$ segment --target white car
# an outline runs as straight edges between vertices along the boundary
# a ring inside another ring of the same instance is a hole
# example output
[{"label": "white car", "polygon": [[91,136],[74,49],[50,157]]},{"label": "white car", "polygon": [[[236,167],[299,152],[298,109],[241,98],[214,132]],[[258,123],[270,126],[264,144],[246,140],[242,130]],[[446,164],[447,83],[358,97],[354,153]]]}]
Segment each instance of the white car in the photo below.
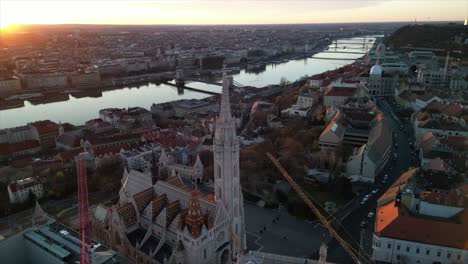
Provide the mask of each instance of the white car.
[{"label": "white car", "polygon": [[365,204],[367,201],[369,197],[367,196],[366,196],[361,200],[361,204]]},{"label": "white car", "polygon": [[379,190],[377,187],[376,189],[374,189],[371,191],[373,195],[374,194],[377,193]]},{"label": "white car", "polygon": [[375,213],[373,212],[369,212],[368,217],[369,218],[371,218],[375,216]]}]

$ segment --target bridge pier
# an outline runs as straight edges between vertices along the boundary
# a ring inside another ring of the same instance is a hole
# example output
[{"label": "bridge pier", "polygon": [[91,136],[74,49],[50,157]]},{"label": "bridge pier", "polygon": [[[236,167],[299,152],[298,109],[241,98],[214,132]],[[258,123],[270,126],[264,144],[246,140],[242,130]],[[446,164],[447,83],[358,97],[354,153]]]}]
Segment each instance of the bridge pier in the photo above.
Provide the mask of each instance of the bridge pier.
[{"label": "bridge pier", "polygon": [[183,84],[181,85],[177,85],[177,89],[178,95],[183,95],[184,93],[184,85]]},{"label": "bridge pier", "polygon": [[183,87],[185,84],[183,72],[183,70],[179,69],[176,70],[175,83],[177,87]]}]

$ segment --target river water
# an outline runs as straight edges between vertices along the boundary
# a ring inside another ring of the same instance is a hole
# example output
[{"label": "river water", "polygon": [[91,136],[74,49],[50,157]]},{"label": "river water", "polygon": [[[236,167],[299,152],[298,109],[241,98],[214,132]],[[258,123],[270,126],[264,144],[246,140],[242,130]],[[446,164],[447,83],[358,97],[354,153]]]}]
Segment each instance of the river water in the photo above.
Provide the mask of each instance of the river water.
[{"label": "river water", "polygon": [[[56,122],[67,122],[77,125],[82,125],[88,120],[98,117],[98,113],[100,109],[112,107],[123,108],[138,106],[149,109],[152,104],[172,101],[182,99],[201,99],[210,95],[197,92],[185,90],[183,94],[179,94],[174,86],[163,84],[158,85],[150,84],[137,87],[130,87],[102,92],[102,97],[88,97],[76,98],[70,95],[68,101],[34,105],[27,101],[23,107],[4,110],[0,110],[0,129],[24,125],[33,121],[49,119]],[[335,69],[351,63],[363,55],[346,53],[330,53],[326,52],[318,53],[311,58],[292,60],[284,63],[267,65],[264,71],[257,73],[250,73],[243,70],[239,73],[233,75],[234,81],[247,86],[261,87],[272,84],[278,84],[283,77],[290,81],[294,81],[306,75],[312,75]],[[334,43],[328,47],[329,51],[348,52],[363,52],[370,48],[375,40],[375,36],[338,39],[337,49]],[[188,86],[219,92],[221,87],[200,83],[189,83]],[[313,57],[324,58],[332,59],[317,59]]]}]

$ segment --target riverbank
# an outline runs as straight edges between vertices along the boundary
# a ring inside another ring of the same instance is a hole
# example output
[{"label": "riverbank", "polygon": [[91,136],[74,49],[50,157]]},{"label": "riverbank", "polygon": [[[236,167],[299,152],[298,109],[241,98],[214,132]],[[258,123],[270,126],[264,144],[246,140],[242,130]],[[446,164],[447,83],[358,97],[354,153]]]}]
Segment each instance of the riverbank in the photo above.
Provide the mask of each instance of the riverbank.
[{"label": "riverbank", "polygon": [[[25,100],[14,100],[10,101],[0,100],[0,105],[3,109],[0,113],[0,128],[17,127],[34,121],[47,119],[57,122],[61,121],[79,125],[98,116],[99,110],[103,108],[115,108],[142,107],[148,109],[154,103],[161,103],[174,101],[182,99],[203,99],[209,95],[187,90],[179,91],[176,87],[156,82],[149,82],[139,76],[129,76],[130,81],[122,79],[101,88],[77,89],[73,88],[63,91],[48,93],[44,93],[44,98],[40,98]],[[350,60],[326,60],[307,58],[296,60],[291,60],[285,63],[267,65],[265,71],[258,73],[250,73],[243,70],[236,74],[231,74],[236,82],[248,87],[265,87],[279,84],[282,78],[290,81],[294,84],[305,75],[311,76],[333,70],[351,64]],[[219,92],[221,87],[198,82],[190,82],[188,86],[213,92]],[[335,54],[336,58],[352,58],[356,59],[361,56],[344,54]],[[330,55],[318,53],[314,56]],[[350,41],[350,38],[343,41]],[[166,77],[173,77],[166,74]],[[358,41],[363,39],[358,37]]]}]

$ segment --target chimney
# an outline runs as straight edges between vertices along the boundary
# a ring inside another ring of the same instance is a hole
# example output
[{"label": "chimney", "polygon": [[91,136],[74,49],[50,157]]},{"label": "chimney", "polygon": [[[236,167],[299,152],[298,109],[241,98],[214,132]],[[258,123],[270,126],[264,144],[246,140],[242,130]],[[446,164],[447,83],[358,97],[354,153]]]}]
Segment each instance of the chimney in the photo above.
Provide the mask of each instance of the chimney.
[{"label": "chimney", "polygon": [[395,198],[395,207],[399,207],[401,203],[401,198],[402,194],[400,189],[399,189]]}]

